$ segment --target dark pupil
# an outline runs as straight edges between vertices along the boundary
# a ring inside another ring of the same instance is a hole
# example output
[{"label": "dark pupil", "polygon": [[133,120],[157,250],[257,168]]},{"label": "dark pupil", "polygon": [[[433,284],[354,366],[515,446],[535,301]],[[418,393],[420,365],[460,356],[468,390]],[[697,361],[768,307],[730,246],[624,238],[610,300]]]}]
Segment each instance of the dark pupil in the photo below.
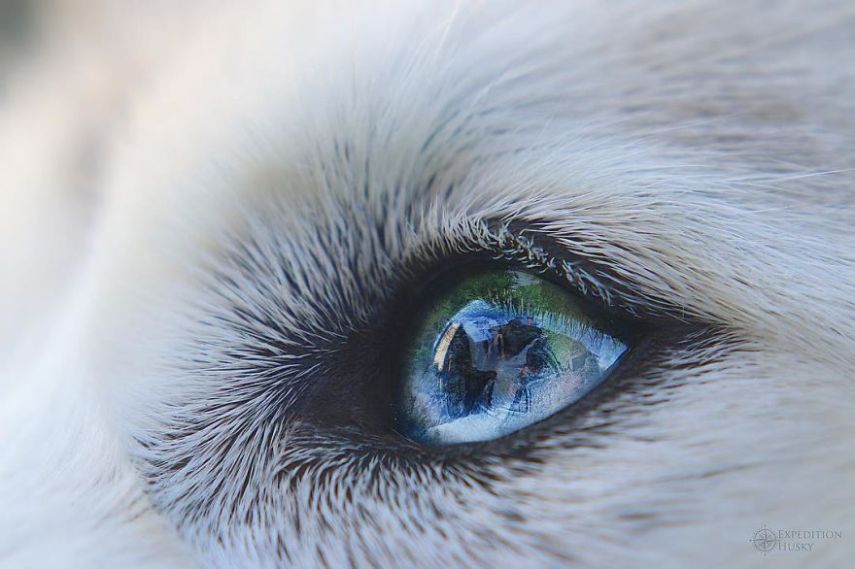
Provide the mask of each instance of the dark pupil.
[{"label": "dark pupil", "polygon": [[451,323],[441,337],[436,354],[442,362],[436,369],[446,413],[453,419],[491,408],[494,395],[498,393],[513,394],[512,410],[523,412],[528,411],[530,403],[528,386],[534,381],[544,378],[561,368],[549,346],[549,341],[542,329],[535,324],[531,318],[517,317],[502,325],[489,328],[488,339],[479,341],[470,337],[460,323]]}]

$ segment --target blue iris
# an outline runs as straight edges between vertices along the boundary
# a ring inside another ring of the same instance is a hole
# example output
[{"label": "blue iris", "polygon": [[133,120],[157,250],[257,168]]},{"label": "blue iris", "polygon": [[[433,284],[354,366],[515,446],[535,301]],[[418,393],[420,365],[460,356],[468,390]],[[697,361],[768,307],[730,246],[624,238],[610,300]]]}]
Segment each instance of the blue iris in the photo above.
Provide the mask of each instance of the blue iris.
[{"label": "blue iris", "polygon": [[[423,330],[412,353],[402,402],[405,433],[416,440],[436,444],[449,444],[489,440],[503,436],[550,416],[583,396],[602,381],[628,347],[621,341],[596,328],[580,310],[571,295],[556,285],[525,273],[502,271],[470,280],[451,294]],[[453,313],[445,320],[443,312]]]}]

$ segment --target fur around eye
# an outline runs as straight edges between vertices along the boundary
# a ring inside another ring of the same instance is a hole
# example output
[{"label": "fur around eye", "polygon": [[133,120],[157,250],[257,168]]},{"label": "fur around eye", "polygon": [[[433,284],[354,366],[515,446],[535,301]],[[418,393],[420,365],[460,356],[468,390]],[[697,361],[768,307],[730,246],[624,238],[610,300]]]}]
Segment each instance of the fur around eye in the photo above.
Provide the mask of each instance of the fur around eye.
[{"label": "fur around eye", "polygon": [[403,434],[417,441],[438,445],[484,441],[502,437],[548,417],[578,400],[604,380],[629,348],[626,343],[599,328],[583,311],[572,294],[561,287],[534,275],[513,270],[493,270],[468,277],[438,299],[422,322],[408,353],[402,393],[398,405]]}]

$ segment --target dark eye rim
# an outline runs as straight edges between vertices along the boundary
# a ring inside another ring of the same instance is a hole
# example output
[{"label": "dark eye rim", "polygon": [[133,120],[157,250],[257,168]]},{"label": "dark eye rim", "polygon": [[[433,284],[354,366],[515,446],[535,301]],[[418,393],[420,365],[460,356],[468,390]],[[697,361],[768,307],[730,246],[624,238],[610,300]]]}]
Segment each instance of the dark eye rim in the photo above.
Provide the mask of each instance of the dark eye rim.
[{"label": "dark eye rim", "polygon": [[[559,286],[575,296],[586,315],[601,329],[627,343],[629,349],[601,384],[577,401],[549,417],[505,436],[488,441],[462,443],[450,445],[432,445],[412,441],[402,434],[397,409],[392,409],[391,429],[395,435],[430,456],[451,457],[472,457],[477,455],[502,453],[512,448],[522,448],[537,437],[563,423],[567,423],[593,400],[612,390],[607,385],[639,375],[651,363],[654,352],[672,343],[688,332],[693,327],[684,321],[661,316],[647,317],[625,312],[619,304],[609,305],[596,295],[586,294],[574,287],[553,267],[535,265],[504,256],[500,250],[476,249],[452,256],[444,256],[407,272],[412,278],[403,280],[399,294],[392,305],[399,322],[420,322],[433,301],[471,275],[490,270],[519,270],[529,273]],[[392,335],[399,340],[389,352],[396,355],[392,388],[394,406],[404,386],[404,370],[408,344],[413,332],[399,329]],[[555,244],[549,245],[555,251]]]},{"label": "dark eye rim", "polygon": [[[343,359],[334,367],[347,368],[353,363],[345,354],[373,354],[373,358],[357,367],[367,374],[382,368],[371,380],[360,380],[358,389],[349,388],[354,396],[361,390],[360,398],[372,403],[356,404],[346,417],[335,410],[333,421],[325,423],[328,429],[337,431],[350,440],[362,439],[366,452],[379,453],[393,452],[403,460],[469,464],[482,460],[527,456],[556,433],[568,433],[588,415],[632,388],[652,370],[666,362],[662,355],[693,333],[713,325],[688,320],[660,310],[644,311],[627,311],[617,291],[609,303],[591,291],[582,291],[566,280],[555,268],[505,254],[506,252],[474,240],[451,253],[444,247],[429,247],[398,264],[376,321],[366,329],[355,331],[338,353]],[[409,333],[401,323],[417,322],[426,308],[424,300],[450,286],[468,272],[497,269],[525,271],[561,286],[577,297],[583,310],[599,324],[606,323],[603,329],[627,342],[630,348],[605,380],[579,400],[547,418],[507,435],[492,440],[441,446],[412,441],[399,432],[396,422],[396,401],[403,384],[402,370]],[[587,263],[587,259],[577,258],[546,236],[538,233],[536,247],[580,264]],[[506,224],[500,227],[516,238],[517,231],[526,228],[518,224],[513,231]],[[328,402],[330,410],[340,403],[339,398]]]}]

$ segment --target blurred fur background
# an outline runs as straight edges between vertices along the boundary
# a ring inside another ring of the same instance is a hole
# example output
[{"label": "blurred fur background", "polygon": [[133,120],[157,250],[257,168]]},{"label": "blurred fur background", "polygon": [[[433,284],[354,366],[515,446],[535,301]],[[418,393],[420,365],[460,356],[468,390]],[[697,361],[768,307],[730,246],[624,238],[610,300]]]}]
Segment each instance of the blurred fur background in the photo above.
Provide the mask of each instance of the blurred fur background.
[{"label": "blurred fur background", "polygon": [[[855,266],[852,225],[855,218],[855,11],[849,2],[383,2],[379,3],[60,0],[35,4],[17,0],[0,8],[0,566],[114,567],[445,566],[847,566],[852,558],[855,407]],[[463,460],[435,454],[412,456],[395,439],[361,433],[357,420],[330,430],[314,419],[332,399],[358,416],[360,386],[371,380],[371,371],[344,357],[348,342],[381,316],[405,273],[467,250],[490,250],[496,222],[520,225],[613,278],[607,289],[641,314],[683,322],[696,331],[663,349],[635,376],[569,422],[518,443],[526,452],[489,452]],[[762,527],[838,531],[843,538],[817,541],[812,551],[759,554],[748,540]],[[357,386],[346,401],[334,399],[341,385]]]}]

